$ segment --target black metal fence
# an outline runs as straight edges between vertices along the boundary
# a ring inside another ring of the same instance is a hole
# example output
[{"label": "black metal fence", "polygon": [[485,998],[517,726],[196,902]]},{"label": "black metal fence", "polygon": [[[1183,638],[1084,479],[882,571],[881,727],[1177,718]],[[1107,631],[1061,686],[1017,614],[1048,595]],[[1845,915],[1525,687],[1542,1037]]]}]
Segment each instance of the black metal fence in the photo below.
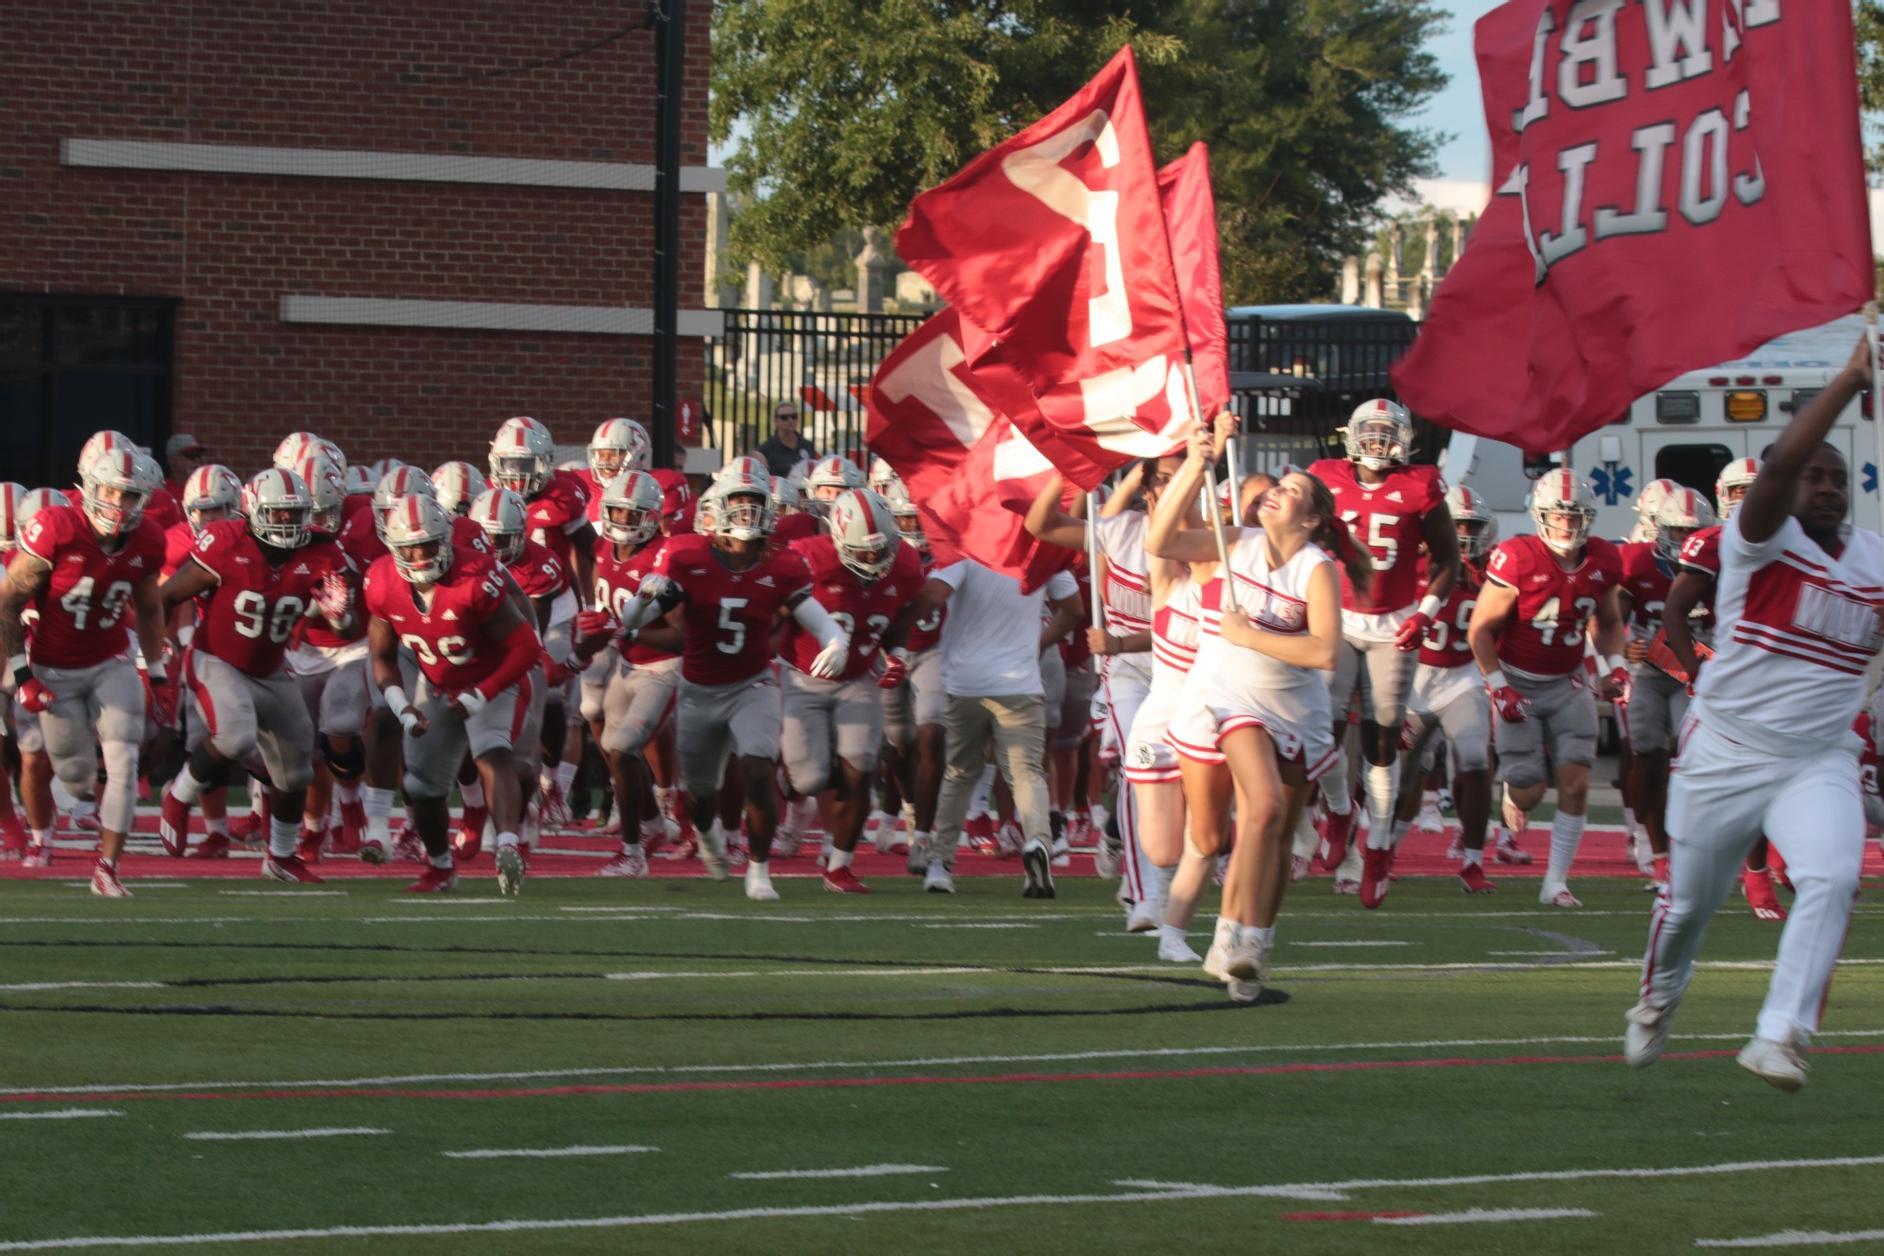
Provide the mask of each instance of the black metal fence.
[{"label": "black metal fence", "polygon": [[[779,403],[792,402],[802,414],[802,434],[821,452],[849,452],[864,466],[867,418],[861,397],[881,359],[922,322],[923,316],[726,309],[724,336],[710,344],[705,404],[711,418],[705,439],[729,458],[752,450],[772,434],[772,416]],[[1398,313],[1302,307],[1286,316],[1232,312],[1228,324],[1234,404],[1247,420],[1246,461],[1262,469],[1283,462],[1305,463],[1333,449],[1334,433],[1362,400],[1392,395],[1387,372],[1414,339],[1418,326]],[[1421,460],[1430,461],[1444,436],[1418,423]]]}]

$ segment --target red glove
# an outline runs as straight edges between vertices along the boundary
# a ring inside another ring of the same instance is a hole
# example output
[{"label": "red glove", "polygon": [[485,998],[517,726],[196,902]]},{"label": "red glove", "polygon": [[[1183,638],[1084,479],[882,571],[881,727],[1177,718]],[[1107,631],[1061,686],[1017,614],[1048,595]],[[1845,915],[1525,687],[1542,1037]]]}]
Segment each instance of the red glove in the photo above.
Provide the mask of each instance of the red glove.
[{"label": "red glove", "polygon": [[1429,616],[1417,610],[1403,623],[1396,635],[1395,644],[1397,649],[1404,652],[1410,652],[1418,649],[1432,622]]},{"label": "red glove", "polygon": [[151,717],[161,728],[176,728],[178,717],[179,693],[176,685],[168,678],[154,678],[145,675],[147,703]]},{"label": "red glove", "polygon": [[1507,723],[1522,723],[1527,720],[1531,704],[1529,700],[1514,688],[1507,685],[1492,691],[1492,700],[1499,717]]},{"label": "red glove", "polygon": [[553,659],[545,653],[542,657],[542,664],[544,668],[546,684],[551,689],[558,688],[567,683],[574,673],[564,664]]},{"label": "red glove", "polygon": [[618,627],[615,615],[607,610],[584,610],[576,616],[576,629],[578,637],[583,638],[612,635]]},{"label": "red glove", "polygon": [[907,663],[903,658],[891,654],[885,656],[885,668],[878,680],[879,687],[885,689],[895,689],[907,680],[908,672]]},{"label": "red glove", "polygon": [[1417,742],[1412,723],[1409,719],[1403,722],[1400,729],[1399,745],[1402,750],[1411,751]]},{"label": "red glove", "polygon": [[35,714],[45,712],[55,701],[57,697],[36,678],[28,680],[17,689],[16,698],[22,709]]},{"label": "red glove", "polygon": [[1610,697],[1619,697],[1628,691],[1630,678],[1628,670],[1622,666],[1611,670],[1604,680],[1603,685]]}]

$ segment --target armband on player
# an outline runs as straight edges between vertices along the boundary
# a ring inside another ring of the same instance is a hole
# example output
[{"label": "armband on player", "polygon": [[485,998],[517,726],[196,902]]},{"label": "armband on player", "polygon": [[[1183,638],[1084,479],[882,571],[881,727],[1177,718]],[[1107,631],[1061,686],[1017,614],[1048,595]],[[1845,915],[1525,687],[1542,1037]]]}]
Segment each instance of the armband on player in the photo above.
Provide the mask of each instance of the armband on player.
[{"label": "armband on player", "polygon": [[488,699],[480,690],[473,688],[464,691],[456,696],[458,702],[467,718],[474,715],[487,704]]},{"label": "armband on player", "polygon": [[406,732],[412,732],[417,725],[419,717],[400,685],[387,687],[383,692],[389,708]]},{"label": "armband on player", "polygon": [[1440,598],[1429,593],[1423,597],[1418,605],[1418,613],[1430,620],[1436,619],[1443,605]]},{"label": "armband on player", "polygon": [[13,680],[16,691],[32,678],[28,655],[24,653],[13,655],[8,661],[7,670]]}]

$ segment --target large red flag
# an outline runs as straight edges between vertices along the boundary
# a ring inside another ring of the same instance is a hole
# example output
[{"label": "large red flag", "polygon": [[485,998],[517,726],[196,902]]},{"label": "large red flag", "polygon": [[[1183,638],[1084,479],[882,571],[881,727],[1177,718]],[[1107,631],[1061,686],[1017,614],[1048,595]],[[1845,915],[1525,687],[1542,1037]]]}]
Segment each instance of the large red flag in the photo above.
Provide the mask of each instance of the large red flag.
[{"label": "large red flag", "polygon": [[1228,332],[1222,295],[1218,231],[1206,144],[1197,142],[1181,157],[1158,170],[1159,187],[1196,380],[1200,414],[1211,417],[1229,404]]},{"label": "large red flag", "polygon": [[[1132,53],[1127,46],[1078,94],[1012,138],[978,157],[945,183],[917,197],[895,241],[900,255],[935,286],[953,308],[1000,347],[988,371],[1007,370],[1032,393],[1041,422],[1084,453],[1087,464],[1108,466],[1155,450],[1146,433],[1169,433],[1189,417],[1181,366],[1185,347],[1183,317]],[[1068,477],[1089,488],[1101,477],[1069,465]]]},{"label": "large red flag", "polygon": [[1041,544],[1023,529],[1022,515],[1057,468],[989,398],[977,372],[970,368],[969,336],[955,310],[947,308],[926,321],[890,353],[877,370],[865,399],[870,417],[866,437],[871,449],[899,472],[918,507],[938,563],[968,557],[1019,579],[1028,592],[1075,557],[1070,551]]},{"label": "large red flag", "polygon": [[1477,22],[1476,47],[1493,147],[1493,199],[1457,265],[1441,284],[1419,339],[1391,374],[1396,389],[1414,411],[1445,425],[1537,451],[1560,449],[1624,414],[1633,401],[1686,371],[1738,357],[1775,336],[1848,313],[1870,297],[1874,287],[1856,90],[1851,6],[1839,0],[1782,4],[1777,0],[1653,0],[1641,5],[1512,0]]}]

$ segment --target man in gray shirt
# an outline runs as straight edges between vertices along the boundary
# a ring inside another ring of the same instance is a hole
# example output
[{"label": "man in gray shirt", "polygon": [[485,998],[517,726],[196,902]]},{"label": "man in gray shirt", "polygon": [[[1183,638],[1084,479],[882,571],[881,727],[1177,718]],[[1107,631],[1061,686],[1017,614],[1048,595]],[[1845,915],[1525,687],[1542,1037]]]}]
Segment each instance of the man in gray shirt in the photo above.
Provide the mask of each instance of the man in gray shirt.
[{"label": "man in gray shirt", "polygon": [[795,404],[786,401],[776,407],[773,418],[774,434],[759,446],[758,453],[766,462],[771,475],[776,478],[786,477],[799,462],[815,461],[818,456],[816,448],[800,435],[800,412]]}]

